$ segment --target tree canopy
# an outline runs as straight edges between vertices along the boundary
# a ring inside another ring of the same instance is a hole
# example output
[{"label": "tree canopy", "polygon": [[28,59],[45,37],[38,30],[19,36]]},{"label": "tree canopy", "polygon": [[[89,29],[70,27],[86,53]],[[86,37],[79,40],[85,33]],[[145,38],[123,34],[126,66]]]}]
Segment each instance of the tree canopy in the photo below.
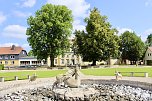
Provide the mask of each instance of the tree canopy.
[{"label": "tree canopy", "polygon": [[51,66],[54,66],[54,58],[58,56],[59,55],[64,53],[67,48],[68,50],[69,45],[69,41],[68,39],[71,34],[72,30],[72,25],[73,19],[71,10],[70,10],[65,6],[57,5],[47,4],[43,6],[42,5],[41,9],[36,11],[35,16],[30,16],[27,21],[28,25],[28,26],[26,33],[27,37],[28,35],[28,40],[29,44],[32,48],[33,54],[39,59],[47,59],[49,56],[51,61]]},{"label": "tree canopy", "polygon": [[111,27],[110,23],[107,21],[107,17],[105,16],[100,15],[100,13],[97,8],[93,8],[95,9],[91,10],[89,17],[86,18],[85,21],[87,25],[86,26],[86,32],[84,31],[77,31],[76,29],[75,33],[76,37],[77,51],[82,57],[84,61],[91,61],[93,62],[92,65],[96,65],[96,61],[101,60],[106,60],[112,56],[116,56],[118,53],[118,48],[119,48],[118,44],[119,38],[116,34],[117,34],[117,31]]},{"label": "tree canopy", "polygon": [[127,59],[134,62],[134,63],[142,58],[143,55],[145,50],[145,45],[142,41],[141,38],[136,35],[135,32],[131,32],[127,31],[123,33],[120,37],[121,41],[120,42],[120,46],[121,56],[123,60],[126,60]]},{"label": "tree canopy", "polygon": [[28,52],[28,56],[34,56],[34,55],[32,50],[31,50]]},{"label": "tree canopy", "polygon": [[152,46],[152,34],[149,34],[146,41],[146,45],[149,47],[150,46]]}]

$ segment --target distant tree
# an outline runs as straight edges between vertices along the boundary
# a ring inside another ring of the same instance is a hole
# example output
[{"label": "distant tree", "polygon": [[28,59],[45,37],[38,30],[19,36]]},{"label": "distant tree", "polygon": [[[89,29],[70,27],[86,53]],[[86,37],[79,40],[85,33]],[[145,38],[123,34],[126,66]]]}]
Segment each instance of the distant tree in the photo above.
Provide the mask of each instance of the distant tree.
[{"label": "distant tree", "polygon": [[34,56],[34,55],[32,50],[31,50],[28,52],[28,56]]},{"label": "distant tree", "polygon": [[75,31],[76,39],[77,48],[77,52],[82,55],[84,61],[92,61],[92,65],[96,65],[96,61],[101,60],[107,60],[109,58],[118,54],[118,47],[119,49],[118,43],[119,39],[117,35],[116,34],[117,31],[116,30],[111,28],[111,26],[109,22],[107,22],[107,17],[105,16],[100,15],[100,13],[97,8],[94,8],[91,12],[89,17],[85,19],[86,24],[87,22],[86,28],[86,32],[84,31]]},{"label": "distant tree", "polygon": [[147,38],[146,43],[147,47],[152,46],[152,34],[149,34]]},{"label": "distant tree", "polygon": [[132,32],[127,31],[123,33],[120,37],[121,41],[120,42],[120,50],[122,54],[121,55],[123,61],[124,59],[124,61],[128,59],[129,60],[131,61],[131,64],[134,64],[141,59],[144,53],[145,49],[145,45],[143,41],[142,41],[140,37],[139,37],[133,32]]},{"label": "distant tree", "polygon": [[29,44],[32,48],[33,54],[39,59],[46,59],[49,57],[50,57],[51,65],[52,68],[54,65],[54,58],[61,54],[62,54],[66,51],[65,50],[69,48],[69,41],[68,39],[72,32],[72,25],[73,19],[71,10],[70,10],[65,6],[57,5],[47,4],[43,6],[42,7],[40,10],[36,11],[35,16],[31,16],[29,17],[27,22],[29,26],[27,29],[26,34],[28,36],[28,40]]}]

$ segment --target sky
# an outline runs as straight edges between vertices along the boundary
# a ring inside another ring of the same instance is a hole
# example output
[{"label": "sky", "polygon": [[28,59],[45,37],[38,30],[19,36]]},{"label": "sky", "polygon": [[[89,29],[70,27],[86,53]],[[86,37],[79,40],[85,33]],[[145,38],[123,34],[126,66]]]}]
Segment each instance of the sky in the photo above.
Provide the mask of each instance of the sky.
[{"label": "sky", "polygon": [[41,7],[47,3],[49,3],[57,5],[66,5],[70,10],[71,8],[74,20],[73,25],[73,30],[78,29],[76,30],[81,30],[85,29],[85,24],[83,19],[90,15],[89,14],[90,10],[94,8],[95,6],[100,11],[101,15],[105,15],[108,17],[108,21],[112,26],[112,27],[117,29],[119,31],[119,35],[124,32],[128,30],[129,31],[133,31],[139,36],[140,36],[143,41],[145,41],[147,37],[151,32],[152,34],[152,0],[0,0],[0,5],[1,3],[0,10],[0,47],[7,46],[11,46],[12,44],[23,47],[24,49],[28,51],[31,49],[27,41],[26,30],[28,26],[27,23],[27,18],[30,16],[34,16],[36,11],[40,9]]}]

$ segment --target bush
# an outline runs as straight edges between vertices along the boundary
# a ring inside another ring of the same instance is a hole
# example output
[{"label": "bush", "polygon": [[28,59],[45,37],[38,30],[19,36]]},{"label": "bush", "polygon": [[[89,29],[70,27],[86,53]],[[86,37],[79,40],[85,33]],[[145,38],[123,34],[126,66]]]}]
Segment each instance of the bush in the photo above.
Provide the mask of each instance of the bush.
[{"label": "bush", "polygon": [[4,70],[4,65],[2,63],[0,66],[0,70]]}]

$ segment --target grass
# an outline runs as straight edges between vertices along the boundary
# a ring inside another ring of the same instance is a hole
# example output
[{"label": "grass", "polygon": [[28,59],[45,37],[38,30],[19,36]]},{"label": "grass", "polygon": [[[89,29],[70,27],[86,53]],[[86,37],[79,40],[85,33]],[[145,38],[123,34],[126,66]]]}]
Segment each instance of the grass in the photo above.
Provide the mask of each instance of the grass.
[{"label": "grass", "polygon": [[0,77],[4,77],[6,81],[9,81],[14,80],[15,75],[16,77],[17,75],[19,80],[27,79],[27,75],[30,75],[31,76],[36,73],[36,74],[38,77],[39,78],[46,78],[53,77],[59,74],[63,74],[67,71],[65,70],[45,70],[41,71],[43,70],[39,71],[37,70],[33,71],[27,70],[29,71],[23,71],[9,72],[0,72]]},{"label": "grass", "polygon": [[[30,75],[31,76],[36,73],[36,74],[38,77],[39,78],[46,78],[53,77],[59,74],[63,74],[68,70],[26,70],[28,71],[24,71],[8,72],[0,72],[0,77],[5,77],[6,82],[7,81],[14,80],[14,77],[17,76],[18,76],[18,77],[20,80],[27,79],[27,75]],[[84,74],[87,75],[102,76],[114,76],[115,71],[125,72],[148,72],[150,78],[151,76],[152,78],[152,68],[145,67],[140,68],[134,67],[136,68],[132,67],[128,68],[124,68],[118,67],[120,68],[99,68],[87,69],[83,69],[79,70]],[[137,77],[142,76],[143,78],[144,74],[142,73],[141,75],[140,73],[138,74],[133,75]],[[130,74],[121,74],[124,76],[130,76]]]},{"label": "grass", "polygon": [[[118,67],[120,68],[100,68],[86,69],[82,69],[81,72],[86,75],[102,76],[115,76],[115,71],[124,72],[148,72],[149,77],[152,77],[152,68],[144,67],[146,68],[136,68],[138,67],[132,68],[124,68]],[[144,75],[144,73],[135,73],[134,76],[139,77],[143,77]],[[124,73],[121,75],[126,76],[130,76],[130,74],[128,73]]]}]

